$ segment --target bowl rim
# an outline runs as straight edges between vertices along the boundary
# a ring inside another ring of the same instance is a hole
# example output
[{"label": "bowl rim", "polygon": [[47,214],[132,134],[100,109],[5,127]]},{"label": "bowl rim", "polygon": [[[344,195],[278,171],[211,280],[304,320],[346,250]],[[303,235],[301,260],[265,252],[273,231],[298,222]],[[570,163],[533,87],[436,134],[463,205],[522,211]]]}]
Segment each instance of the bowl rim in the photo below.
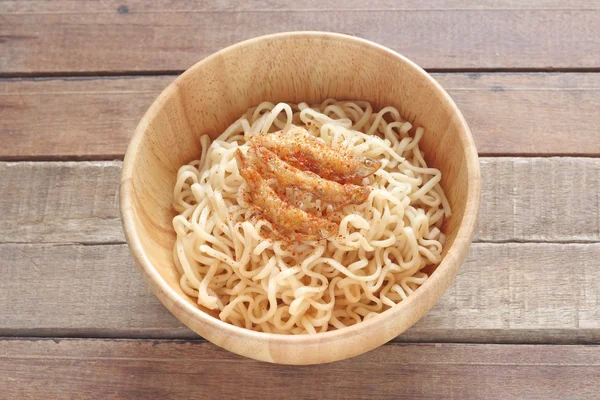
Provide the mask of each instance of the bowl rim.
[{"label": "bowl rim", "polygon": [[[295,31],[264,35],[235,43],[204,58],[189,68],[168,85],[154,101],[141,119],[134,132],[124,158],[120,186],[120,209],[125,235],[131,254],[147,279],[151,280],[157,287],[150,286],[163,292],[176,307],[185,313],[186,319],[197,319],[213,328],[233,337],[242,337],[258,342],[268,342],[275,345],[288,345],[293,344],[307,346],[318,343],[322,344],[352,337],[381,323],[385,320],[398,317],[417,300],[428,295],[429,289],[445,278],[447,273],[456,272],[466,257],[471,240],[474,234],[479,210],[480,188],[480,171],[477,153],[472,135],[464,117],[455,103],[439,83],[418,65],[404,56],[384,46],[363,38],[338,33],[318,31]],[[351,42],[355,44],[370,47],[401,60],[415,70],[423,79],[427,80],[444,99],[450,108],[459,125],[459,137],[462,143],[463,154],[466,160],[467,180],[466,204],[473,208],[464,211],[456,236],[469,239],[467,245],[461,240],[455,240],[436,269],[414,294],[387,310],[367,320],[348,327],[315,334],[294,335],[258,332],[230,324],[208,314],[186,300],[166,282],[146,255],[134,222],[134,214],[129,190],[125,189],[125,183],[132,178],[137,156],[137,150],[143,138],[145,129],[150,117],[156,114],[163,104],[162,100],[169,92],[189,75],[202,68],[207,63],[225,54],[265,40],[278,40],[288,38],[323,39]],[[161,296],[157,296],[178,319],[187,325],[184,319],[174,314]],[[452,252],[455,257],[448,257]]]}]

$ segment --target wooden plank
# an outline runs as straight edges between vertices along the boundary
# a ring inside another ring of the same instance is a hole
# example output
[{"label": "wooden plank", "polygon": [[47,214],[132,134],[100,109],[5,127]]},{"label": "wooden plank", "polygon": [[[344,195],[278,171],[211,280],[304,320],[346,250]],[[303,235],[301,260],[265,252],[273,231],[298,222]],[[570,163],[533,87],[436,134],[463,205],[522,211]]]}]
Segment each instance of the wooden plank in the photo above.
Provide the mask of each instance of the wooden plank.
[{"label": "wooden plank", "polygon": [[[471,252],[454,283],[437,304],[420,322],[399,337],[398,341],[419,342],[428,341],[542,343],[596,343],[600,341],[600,244],[545,244],[539,243],[517,244],[476,243],[472,245]],[[85,246],[79,245],[34,245],[4,244],[0,247],[0,267],[3,272],[0,281],[0,304],[4,305],[0,318],[0,336],[58,336],[193,338],[198,337],[174,318],[150,292],[132,261],[126,245]]]},{"label": "wooden plank", "polygon": [[526,2],[519,0],[481,0],[476,3],[466,0],[432,0],[425,3],[419,0],[406,0],[399,4],[396,0],[370,0],[368,4],[361,0],[347,0],[343,2],[334,4],[331,0],[305,0],[301,2],[254,0],[239,1],[219,0],[156,0],[152,2],[141,0],[129,0],[125,2],[118,0],[104,0],[100,2],[93,0],[3,0],[0,9],[1,13],[51,13],[112,12],[121,8],[121,12],[125,12],[124,5],[128,12],[145,12],[167,10],[181,12],[193,10],[220,11],[229,11],[242,10],[246,11],[269,10],[309,10],[334,8],[344,10],[361,10],[365,8],[374,9],[433,10],[445,11],[466,9],[483,10],[500,10],[513,8],[533,10],[554,9],[596,9],[599,5],[593,0],[534,0]]},{"label": "wooden plank", "polygon": [[0,242],[34,242],[123,243],[124,239],[118,207],[119,202],[118,193],[121,162],[99,162],[89,163],[68,162],[28,163],[0,163],[0,208],[6,213],[0,221]]},{"label": "wooden plank", "polygon": [[382,398],[456,399],[475,398],[496,399],[517,398],[538,399],[596,399],[600,388],[597,377],[600,366],[600,350],[598,346],[548,346],[540,345],[388,344],[356,358],[330,364],[309,366],[281,366],[244,359],[208,343],[165,341],[72,340],[0,340],[0,383],[7,398],[78,398],[84,393],[94,399],[115,398],[178,399],[191,395],[204,399],[241,398],[286,399],[342,398],[349,399]]},{"label": "wooden plank", "polygon": [[0,245],[0,263],[3,274],[0,280],[0,302],[3,306],[3,311],[0,315],[0,335],[12,335],[16,333],[44,335],[146,336],[183,337],[195,337],[192,333],[172,316],[151,293],[133,264],[126,245],[89,246],[16,245]]},{"label": "wooden plank", "polygon": [[[12,79],[0,81],[0,159],[34,159],[62,158],[107,159],[122,158],[129,140],[139,120],[154,99],[176,77],[170,76],[151,77],[123,77],[48,79]],[[597,140],[600,117],[596,107],[600,102],[600,74],[566,73],[554,74],[438,73],[433,75],[449,92],[463,112],[471,127],[480,154],[485,155],[571,155],[594,156],[600,154],[600,140]]]},{"label": "wooden plank", "polygon": [[591,242],[600,240],[600,159],[564,157],[566,158],[484,158],[480,160],[482,176],[482,195],[476,240],[497,242],[506,241],[574,241]]},{"label": "wooden plank", "polygon": [[472,74],[434,74],[434,76],[450,94],[465,116],[472,131],[479,153],[483,155],[564,155],[596,156],[600,154],[599,126],[600,116],[596,108],[600,101],[600,74],[561,73],[547,74],[538,73],[518,74],[490,73]]},{"label": "wooden plank", "polygon": [[155,77],[121,77],[19,80],[5,80],[0,82],[0,158],[9,159],[61,158],[110,159],[123,158],[129,140],[137,124],[154,99],[175,78],[172,76]]},{"label": "wooden plank", "polygon": [[562,6],[557,2],[549,2],[549,9],[542,1],[531,7],[512,1],[503,6],[471,6],[466,2],[453,2],[445,8],[442,0],[430,8],[424,8],[413,1],[407,6],[399,6],[387,0],[370,6],[354,1],[346,8],[333,1],[311,1],[307,7],[286,2],[284,7],[272,6],[278,2],[255,1],[245,8],[230,6],[207,6],[208,1],[195,6],[191,0],[172,6],[166,2],[153,6],[143,6],[139,0],[132,5],[111,2],[106,6],[88,3],[80,9],[71,2],[59,2],[48,11],[38,11],[27,6],[15,6],[12,2],[0,9],[0,73],[5,75],[69,73],[95,73],[132,71],[180,71],[222,48],[245,39],[273,32],[303,30],[323,30],[356,35],[375,41],[398,51],[428,69],[555,68],[600,69],[600,57],[595,39],[600,36],[600,11],[595,3],[575,2],[570,6]]},{"label": "wooden plank", "polygon": [[[600,159],[582,158],[481,158],[482,196],[479,224],[474,241],[497,242],[522,241],[551,242],[596,242],[600,240]],[[0,208],[6,212],[0,222],[0,242],[67,243],[124,243],[118,207],[118,184],[122,162],[0,162]]]}]

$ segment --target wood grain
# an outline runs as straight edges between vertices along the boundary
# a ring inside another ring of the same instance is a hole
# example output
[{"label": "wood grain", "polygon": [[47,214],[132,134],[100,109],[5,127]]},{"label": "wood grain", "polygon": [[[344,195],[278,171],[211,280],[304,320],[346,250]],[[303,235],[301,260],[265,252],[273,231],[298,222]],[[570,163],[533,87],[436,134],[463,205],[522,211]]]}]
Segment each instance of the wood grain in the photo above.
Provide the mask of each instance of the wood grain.
[{"label": "wood grain", "polygon": [[118,183],[121,166],[121,162],[64,162],[36,163],[0,163],[0,208],[7,213],[0,221],[0,242],[56,242],[107,243],[124,241],[118,207]]},{"label": "wood grain", "polygon": [[348,399],[380,398],[463,399],[481,398],[490,399],[524,398],[531,399],[595,399],[600,389],[597,374],[600,367],[600,350],[598,346],[492,345],[432,344],[389,344],[357,358],[326,365],[302,367],[279,366],[243,359],[207,343],[168,341],[89,340],[0,340],[0,384],[3,388],[2,398],[78,398],[84,393],[92,399],[114,398],[179,399],[190,394],[203,399],[244,398],[283,399],[343,398]]},{"label": "wood grain", "polygon": [[596,104],[600,104],[600,74],[588,74],[566,73],[542,74],[537,73],[519,74],[487,73],[480,74],[434,74],[434,76],[450,94],[465,116],[473,133],[479,153],[483,155],[566,155],[595,156],[600,155],[600,145],[598,125],[600,117],[596,111]]},{"label": "wood grain", "polygon": [[[539,243],[517,244],[491,244],[473,243],[471,252],[452,285],[432,310],[418,323],[396,340],[415,342],[433,341],[543,343],[599,343],[600,336],[600,244],[543,244]],[[79,245],[26,245],[0,244],[0,269],[4,272],[0,284],[0,304],[4,305],[0,318],[0,335],[183,338],[198,338],[174,318],[151,293],[133,263],[126,245],[85,246]]]},{"label": "wood grain", "polygon": [[113,12],[120,9],[120,13],[131,12],[141,12],[162,11],[183,12],[191,10],[222,11],[294,10],[334,9],[347,10],[380,9],[435,10],[444,11],[470,9],[477,10],[493,10],[516,9],[541,10],[548,9],[587,9],[592,10],[599,7],[594,0],[534,0],[526,2],[519,0],[481,0],[476,3],[466,0],[432,0],[425,3],[419,0],[406,0],[399,4],[396,0],[370,0],[367,4],[362,0],[349,0],[339,3],[332,0],[307,0],[299,2],[264,0],[249,0],[242,2],[234,2],[226,0],[158,0],[150,2],[142,0],[104,0],[100,2],[93,0],[3,0],[0,10],[4,13],[16,13],[20,14],[35,13],[50,13]]},{"label": "wood grain", "polygon": [[[118,77],[54,79],[12,79],[0,81],[0,159],[109,159],[122,158],[134,129],[148,107],[163,89],[173,80],[174,76],[154,76],[150,77]],[[564,73],[557,74],[437,73],[433,75],[451,95],[461,109],[471,128],[480,155],[567,155],[596,156],[600,154],[600,142],[597,128],[600,124],[600,115],[596,110],[600,100],[600,74]]]},{"label": "wood grain", "polygon": [[[95,398],[180,398],[193,392],[203,398],[245,397],[284,398],[350,397],[485,398],[597,398],[600,348],[596,346],[397,344],[430,341],[578,344],[600,342],[600,169],[598,160],[586,159],[481,159],[484,187],[477,241],[454,283],[427,317],[390,344],[354,359],[325,366],[280,367],[243,359],[205,342],[98,340],[0,340],[0,398],[80,398],[84,392]],[[497,1],[434,0],[426,3],[419,1],[308,0],[298,3],[258,0],[244,2],[175,0],[142,1],[0,0],[0,76],[178,72],[221,47],[264,32],[297,29],[326,29],[355,34],[387,45],[431,69],[456,70],[565,69],[600,71],[598,47],[600,12],[598,1],[575,0]],[[183,338],[198,338],[166,311],[139,277],[123,240],[116,195],[121,163],[0,163],[0,271],[0,335]],[[174,79],[173,75],[89,78],[0,79],[0,160],[82,159],[109,160],[122,158],[132,131],[153,99]],[[600,156],[599,125],[600,75],[595,73],[482,73],[434,73],[459,105],[473,131],[480,155]],[[362,376],[354,384],[347,376]]]},{"label": "wood grain", "polygon": [[56,246],[48,245],[0,245],[0,257],[3,274],[0,284],[2,288],[1,302],[4,306],[0,319],[4,334],[18,333],[21,329],[41,335],[77,335],[81,334],[139,336],[163,334],[167,337],[184,335],[194,336],[166,310],[150,292],[133,263],[126,245],[91,246],[73,245]]},{"label": "wood grain", "polygon": [[[84,2],[83,6],[71,1],[22,3],[8,2],[0,8],[0,73],[4,75],[168,71],[181,71],[208,55],[239,41],[273,32],[300,30],[319,30],[351,34],[375,41],[402,53],[425,68],[436,69],[560,68],[595,69],[600,68],[600,56],[595,39],[600,36],[600,14],[597,3],[542,1],[523,6],[521,2],[511,1],[496,6],[491,0],[475,7],[464,1],[438,1],[430,6],[422,6],[415,1],[399,6],[390,0],[368,4],[354,0],[344,7],[333,1],[311,1],[304,5],[256,0],[241,8],[230,5],[223,1],[209,6],[207,0],[196,5],[191,1],[162,2],[155,5],[144,5],[142,1],[126,2]],[[44,4],[38,11],[36,4]]]},{"label": "wood grain", "polygon": [[498,242],[503,241],[596,241],[600,240],[600,160],[588,158],[541,158],[537,159],[525,158],[489,158],[481,159],[483,180],[482,199],[477,240]]},{"label": "wood grain", "polygon": [[0,158],[8,159],[62,158],[109,159],[122,158],[134,128],[157,95],[175,78],[171,76],[157,77],[80,78],[39,80],[5,80],[0,82],[0,139],[3,145],[0,151]]},{"label": "wood grain", "polygon": [[[481,209],[475,241],[496,242],[517,241],[570,242],[600,242],[600,159],[586,158],[480,158],[483,187]],[[123,243],[124,239],[118,209],[118,184],[122,162],[18,162],[0,163],[0,208],[7,211],[0,221],[0,242],[65,243]]]}]

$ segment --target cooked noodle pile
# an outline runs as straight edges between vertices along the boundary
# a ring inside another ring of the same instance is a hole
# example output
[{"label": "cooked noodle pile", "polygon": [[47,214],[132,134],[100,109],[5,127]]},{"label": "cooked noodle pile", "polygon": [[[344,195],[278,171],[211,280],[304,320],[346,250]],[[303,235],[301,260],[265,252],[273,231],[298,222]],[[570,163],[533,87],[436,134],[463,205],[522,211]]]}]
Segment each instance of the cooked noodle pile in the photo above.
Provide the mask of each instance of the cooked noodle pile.
[{"label": "cooked noodle pile", "polygon": [[[200,159],[180,168],[174,190],[174,206],[178,214],[172,222],[177,235],[174,251],[175,263],[181,276],[180,282],[182,290],[219,318],[234,325],[262,332],[289,334],[317,333],[353,325],[381,313],[410,296],[429,276],[421,270],[427,266],[439,264],[445,237],[440,230],[444,219],[452,212],[440,185],[441,171],[427,166],[418,145],[425,131],[402,120],[396,108],[387,107],[375,114],[369,102],[351,102],[329,99],[319,105],[263,103],[249,110],[213,142],[206,135],[201,138],[202,152]],[[274,178],[268,181],[291,205],[339,224],[337,234],[325,239],[307,241],[287,240],[252,203],[248,185],[241,175],[235,154],[237,149],[248,152],[248,141],[256,135],[290,129],[293,125],[302,127],[334,149],[347,149],[356,155],[381,161],[381,168],[361,182],[371,190],[366,201],[337,209],[308,193],[292,188],[280,188]]]}]

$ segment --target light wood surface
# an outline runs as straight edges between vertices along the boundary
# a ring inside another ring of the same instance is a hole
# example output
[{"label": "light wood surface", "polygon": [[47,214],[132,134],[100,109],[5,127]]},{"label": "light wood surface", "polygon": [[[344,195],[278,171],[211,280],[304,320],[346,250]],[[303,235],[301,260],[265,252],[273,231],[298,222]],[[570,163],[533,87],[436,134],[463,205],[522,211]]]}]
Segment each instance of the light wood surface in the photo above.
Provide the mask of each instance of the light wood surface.
[{"label": "light wood surface", "polygon": [[[109,77],[35,80],[29,79],[13,79],[0,81],[0,106],[3,110],[3,117],[0,121],[0,131],[10,132],[0,148],[0,159],[110,159],[122,158],[139,118],[163,89],[174,80],[176,76],[161,76],[139,77]],[[596,112],[600,99],[600,75],[585,73],[561,73],[543,74],[521,73],[436,73],[432,76],[447,90],[462,111],[470,126],[480,155],[570,155],[593,156],[600,154],[600,140],[596,140],[600,123],[600,114]],[[571,135],[563,134],[571,131],[578,133]]]},{"label": "light wood surface", "polygon": [[[234,2],[226,0],[158,0],[151,2],[143,0],[128,0],[125,5],[130,12],[183,12],[191,10],[202,11],[261,11],[265,9],[278,11],[327,9],[335,5],[339,10],[368,9],[375,9],[438,10],[440,12],[468,9],[477,10],[498,10],[509,9],[542,10],[546,9],[555,10],[565,9],[584,10],[592,10],[596,4],[593,0],[540,0],[525,2],[518,0],[481,0],[476,3],[463,0],[432,0],[426,3],[419,0],[404,0],[399,8],[395,0],[370,0],[368,4],[361,0],[347,0],[342,3],[335,3],[331,0],[307,0],[293,4],[280,1],[254,0],[249,0],[242,2]],[[103,0],[99,2],[92,0],[3,0],[3,11],[9,13],[39,13],[112,12],[125,4],[120,0]]]},{"label": "light wood surface", "polygon": [[[454,283],[421,321],[396,339],[400,341],[433,342],[437,341],[536,343],[592,343],[600,341],[600,247],[600,243],[584,244],[504,243],[474,243],[467,259],[458,273]],[[160,338],[197,338],[195,334],[174,318],[154,297],[135,268],[126,245],[75,245],[3,244],[0,249],[4,279],[0,280],[0,301],[5,310],[0,317],[0,335],[49,336],[74,336]],[[565,265],[569,266],[569,274],[565,273]],[[85,301],[80,300],[85,292]]]},{"label": "light wood surface", "polygon": [[600,353],[597,346],[560,346],[428,344],[390,344],[353,359],[327,365],[285,367],[244,359],[206,343],[150,341],[68,340],[19,340],[0,342],[0,383],[6,398],[39,398],[40,392],[49,398],[79,398],[82,393],[94,399],[116,398],[177,399],[191,396],[206,399],[241,398],[282,399],[313,399],[335,394],[335,398],[354,399],[376,398],[465,399],[596,399],[600,388],[597,376],[600,365]]},{"label": "light wood surface", "polygon": [[122,159],[127,145],[140,118],[160,92],[175,78],[174,76],[158,77],[114,77],[34,80],[30,79],[14,79],[0,80],[0,108],[4,116],[0,121],[0,131],[11,133],[3,138],[0,154],[1,159],[107,159]]},{"label": "light wood surface", "polygon": [[118,183],[122,162],[0,162],[0,208],[7,213],[0,221],[0,243],[12,242],[21,243],[50,243],[73,242],[86,244],[101,243],[124,243],[124,237],[118,209]]},{"label": "light wood surface", "polygon": [[[600,158],[587,158],[555,157],[549,158],[485,157],[480,159],[482,179],[482,195],[481,210],[474,238],[475,242],[596,242],[600,240],[600,199],[592,194],[600,192]],[[122,162],[106,162],[0,162],[0,190],[5,194],[0,199],[0,205],[8,212],[0,222],[0,242],[45,243],[59,243],[64,242],[88,244],[103,243],[125,243],[118,208],[118,182]]]},{"label": "light wood surface", "polygon": [[482,169],[485,173],[485,178],[482,182],[484,191],[477,240],[498,242],[507,241],[551,241],[565,242],[572,241],[595,242],[600,240],[600,159],[563,157],[561,158],[491,158],[482,160]]},{"label": "light wood surface", "polygon": [[[589,386],[598,380],[579,368],[600,352],[599,257],[600,214],[596,164],[600,149],[597,108],[600,64],[597,48],[599,6],[597,0],[493,0],[373,1],[282,1],[102,0],[8,0],[0,1],[0,78],[0,127],[0,160],[20,160],[0,170],[0,300],[0,369],[0,399],[110,397],[170,398],[183,390],[218,399],[233,390],[241,397],[285,398],[317,387],[325,397],[364,397],[374,392],[394,398],[594,398],[600,388]],[[297,368],[262,364],[235,356],[205,342],[190,353],[188,344],[166,339],[154,347],[140,339],[116,342],[83,341],[80,350],[54,344],[65,337],[198,338],[194,333],[172,317],[148,290],[122,242],[115,197],[121,163],[101,167],[83,162],[48,164],[38,160],[120,160],[137,122],[151,102],[182,70],[224,45],[269,29],[315,28],[325,17],[315,16],[320,8],[343,9],[336,18],[332,10],[325,14],[329,26],[378,40],[440,72],[433,74],[456,101],[470,125],[482,161],[482,212],[472,251],[452,286],[424,318],[394,341],[482,343],[451,348],[451,359],[424,358],[412,350],[405,357],[386,346],[358,358],[323,366]],[[14,335],[44,337],[52,348],[14,339]],[[173,373],[172,365],[185,366],[184,373]],[[65,180],[57,192],[49,183]],[[556,367],[556,359],[577,361]],[[405,360],[420,360],[421,364],[398,365]],[[489,346],[485,343],[515,343],[508,346]],[[137,360],[122,366],[124,357]],[[365,384],[349,378],[359,376]],[[541,158],[514,158],[525,155]]]},{"label": "light wood surface", "polygon": [[[287,364],[309,364],[330,362],[354,356],[370,350],[392,339],[418,321],[436,302],[451,282],[466,256],[474,234],[480,195],[480,172],[477,154],[469,129],[461,113],[443,89],[419,67],[396,53],[370,42],[344,35],[305,32],[271,35],[241,43],[212,55],[188,70],[165,89],[145,114],[135,132],[124,159],[120,193],[120,206],[125,234],[135,260],[159,300],[183,323],[210,341],[235,353],[263,361]],[[415,126],[423,126],[428,133],[418,143],[430,165],[441,171],[441,183],[453,213],[444,222],[445,243],[442,261],[415,294],[385,312],[353,326],[316,335],[297,336],[259,333],[227,324],[199,309],[196,303],[182,292],[179,275],[172,260],[174,243],[172,193],[177,169],[183,164],[197,158],[201,134],[207,134],[215,138],[248,109],[264,100],[313,103],[327,98],[361,99],[371,102],[376,110],[392,105]]]},{"label": "light wood surface", "polygon": [[[589,307],[600,307],[592,295],[600,289],[592,286],[582,291],[579,286],[586,281],[598,282],[596,246],[600,216],[599,198],[585,193],[598,193],[600,160],[576,158],[482,158],[481,162],[483,187],[481,215],[474,241],[496,242],[489,246],[476,245],[457,279],[467,285],[458,294],[454,292],[455,284],[423,321],[400,337],[401,340],[471,340],[481,342],[488,340],[504,340],[529,342],[593,340],[599,336],[597,317]],[[154,301],[144,286],[124,246],[16,246],[0,246],[0,261],[9,278],[2,282],[3,303],[9,311],[1,319],[0,334],[33,334],[41,329],[48,335],[75,334],[139,337],[194,337],[193,333],[182,326]],[[16,163],[0,163],[0,191],[5,194],[0,201],[7,214],[0,222],[0,242],[55,243],[109,244],[123,242],[117,202],[117,183],[121,170],[121,162],[20,162]],[[508,289],[510,293],[527,292],[518,268],[501,275],[507,264],[520,265],[526,276],[548,278],[544,270],[561,271],[561,266],[572,264],[585,269],[575,275],[584,281],[572,280],[566,275],[540,286],[534,297],[541,299],[522,316],[509,313],[523,305],[514,298],[495,297],[491,294]],[[556,291],[544,288],[566,288],[562,308],[544,308],[543,304],[552,304]],[[575,241],[590,242],[591,247],[575,245],[506,244],[502,242],[566,242]],[[470,294],[475,297],[459,307],[448,302],[456,295],[460,298]],[[61,266],[50,271],[52,277],[29,272],[50,265]],[[480,279],[462,281],[461,276],[478,270],[482,270]],[[29,299],[18,296],[29,287],[37,287],[38,293]],[[86,303],[78,303],[82,291],[91,293]],[[106,297],[126,302],[107,306]],[[489,292],[478,289],[482,281],[489,282]],[[580,316],[578,310],[585,306],[587,311]],[[47,298],[57,298],[52,302],[39,301]],[[97,310],[92,314],[86,314],[85,309]],[[125,291],[130,297],[119,296]],[[552,215],[545,221],[543,215]],[[98,319],[100,309],[105,311]]]},{"label": "light wood surface", "polygon": [[380,0],[374,4],[362,2],[314,1],[304,5],[285,3],[279,6],[273,1],[253,1],[244,6],[223,1],[214,4],[204,1],[199,4],[191,0],[144,5],[142,1],[128,2],[86,2],[83,7],[64,0],[38,10],[25,2],[0,5],[0,36],[5,38],[0,45],[0,70],[7,74],[28,73],[36,74],[73,73],[183,71],[204,57],[239,41],[274,32],[306,30],[329,31],[355,35],[378,42],[405,55],[425,68],[450,69],[474,68],[483,69],[535,68],[582,69],[599,67],[600,57],[595,39],[600,36],[600,13],[596,2],[535,2],[531,5],[516,1],[476,4],[465,1],[436,1],[437,5],[420,5],[416,0],[406,4]]}]

